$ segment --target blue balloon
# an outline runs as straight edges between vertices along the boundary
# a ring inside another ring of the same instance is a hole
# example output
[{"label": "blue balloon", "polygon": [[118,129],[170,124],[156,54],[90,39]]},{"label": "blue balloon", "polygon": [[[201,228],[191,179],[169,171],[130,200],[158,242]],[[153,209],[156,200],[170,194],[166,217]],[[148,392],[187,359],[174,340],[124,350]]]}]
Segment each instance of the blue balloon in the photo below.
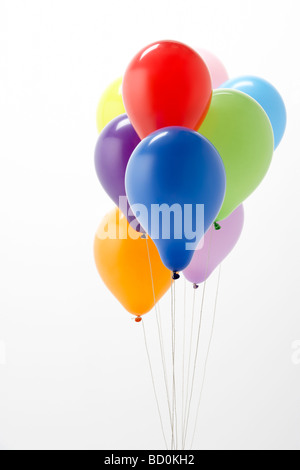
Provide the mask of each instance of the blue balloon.
[{"label": "blue balloon", "polygon": [[264,79],[253,76],[244,76],[233,79],[231,79],[222,84],[220,88],[226,88],[235,89],[243,92],[253,98],[262,106],[269,118],[273,129],[274,139],[274,148],[276,149],[283,137],[286,126],[286,110],[284,102],[281,96],[275,87]]},{"label": "blue balloon", "polygon": [[151,134],[139,143],[133,152],[129,160],[125,177],[125,184],[127,196],[132,209],[136,217],[155,243],[165,266],[173,272],[181,271],[190,263],[194,252],[198,243],[214,221],[220,210],[224,199],[226,183],[225,169],[221,158],[214,146],[205,138],[198,133],[183,127],[167,127]]}]

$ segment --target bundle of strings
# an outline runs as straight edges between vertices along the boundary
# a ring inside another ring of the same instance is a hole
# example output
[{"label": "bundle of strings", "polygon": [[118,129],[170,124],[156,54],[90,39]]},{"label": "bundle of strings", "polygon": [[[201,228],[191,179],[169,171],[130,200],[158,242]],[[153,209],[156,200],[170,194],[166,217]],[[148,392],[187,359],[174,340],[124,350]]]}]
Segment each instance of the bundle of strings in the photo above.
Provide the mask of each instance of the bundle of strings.
[{"label": "bundle of strings", "polygon": [[[193,289],[191,314],[189,319],[187,304],[187,281],[184,279],[183,333],[180,339],[176,329],[178,314],[182,314],[181,309],[176,308],[176,285],[178,281],[172,282],[172,276],[170,276],[171,292],[170,314],[171,338],[167,337],[163,328],[160,304],[156,303],[155,288],[147,237],[146,240],[155,309],[155,317],[159,343],[163,379],[165,392],[159,393],[159,387],[150,353],[149,343],[144,319],[142,324],[145,346],[159,419],[166,450],[185,450],[188,444],[191,449],[194,443],[207,371],[215,324],[221,273],[221,264],[219,268],[210,334],[207,349],[204,358],[204,366],[199,388],[196,385],[197,368],[199,360],[199,351],[202,328],[206,288],[207,280],[203,285],[200,312],[198,316],[196,312],[197,289]],[[171,339],[171,359],[169,368],[166,353],[166,344],[168,339]],[[190,319],[190,329],[188,351],[186,351],[187,341],[187,332]],[[210,252],[209,248],[207,267],[208,267]],[[164,402],[166,402],[167,410],[164,409]],[[181,364],[181,372],[177,366]],[[179,339],[183,340],[181,345]]]}]

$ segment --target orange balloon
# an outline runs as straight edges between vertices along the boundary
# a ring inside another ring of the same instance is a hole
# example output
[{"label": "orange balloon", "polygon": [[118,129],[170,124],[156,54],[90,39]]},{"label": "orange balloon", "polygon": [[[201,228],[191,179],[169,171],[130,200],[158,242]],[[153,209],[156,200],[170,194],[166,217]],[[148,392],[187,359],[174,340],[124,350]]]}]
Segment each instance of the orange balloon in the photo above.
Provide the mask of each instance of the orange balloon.
[{"label": "orange balloon", "polygon": [[[135,231],[128,223],[124,215],[117,208],[112,211],[104,218],[99,227],[95,238],[94,251],[96,266],[102,279],[111,292],[128,311],[133,314],[139,316],[144,314],[151,310],[158,301],[167,291],[171,285],[171,278],[172,274],[163,264],[154,242],[148,236],[148,239],[142,238],[142,234]],[[153,289],[147,245],[149,249],[155,296],[155,302],[154,300]]]}]

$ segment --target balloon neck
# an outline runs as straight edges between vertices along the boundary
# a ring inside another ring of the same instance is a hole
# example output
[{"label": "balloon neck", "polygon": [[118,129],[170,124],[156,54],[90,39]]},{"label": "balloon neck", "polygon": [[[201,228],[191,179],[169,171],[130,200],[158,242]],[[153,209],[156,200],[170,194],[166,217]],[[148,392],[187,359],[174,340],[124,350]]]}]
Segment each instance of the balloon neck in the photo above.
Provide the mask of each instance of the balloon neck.
[{"label": "balloon neck", "polygon": [[198,289],[199,287],[199,285],[195,283],[194,282],[193,287],[194,289]]},{"label": "balloon neck", "polygon": [[180,277],[181,276],[177,273],[179,272],[173,271],[172,279],[174,280],[178,280]]},{"label": "balloon neck", "polygon": [[220,230],[221,228],[221,226],[216,222],[214,222],[214,226],[215,230]]},{"label": "balloon neck", "polygon": [[135,319],[135,322],[138,323],[142,321],[142,317],[141,316],[137,316]]}]

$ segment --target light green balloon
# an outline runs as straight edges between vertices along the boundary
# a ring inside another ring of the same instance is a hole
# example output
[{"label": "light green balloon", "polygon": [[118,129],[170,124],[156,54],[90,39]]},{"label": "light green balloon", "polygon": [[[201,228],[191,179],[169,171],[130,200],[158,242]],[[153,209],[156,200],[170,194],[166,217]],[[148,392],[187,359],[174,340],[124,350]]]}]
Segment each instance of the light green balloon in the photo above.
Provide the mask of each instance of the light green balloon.
[{"label": "light green balloon", "polygon": [[224,163],[226,174],[226,192],[224,202],[216,220],[220,221],[229,216],[258,186],[267,172],[271,162],[274,148],[274,140],[272,127],[267,115],[261,106],[249,96],[237,90],[219,89],[214,91],[210,108],[206,117],[199,130],[217,149]]}]

